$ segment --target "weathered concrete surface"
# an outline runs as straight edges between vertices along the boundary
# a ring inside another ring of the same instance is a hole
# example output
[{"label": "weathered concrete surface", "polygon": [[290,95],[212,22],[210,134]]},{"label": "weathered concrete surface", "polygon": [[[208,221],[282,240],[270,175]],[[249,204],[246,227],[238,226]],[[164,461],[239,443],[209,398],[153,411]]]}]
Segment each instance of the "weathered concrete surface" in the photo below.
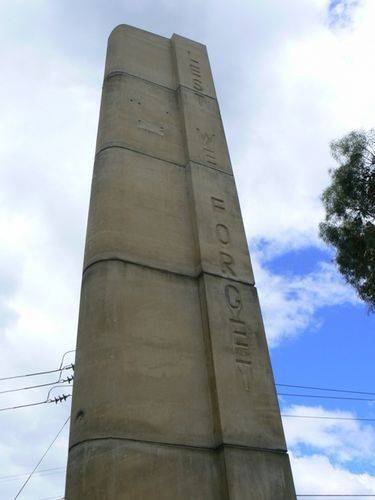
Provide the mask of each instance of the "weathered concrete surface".
[{"label": "weathered concrete surface", "polygon": [[216,390],[218,419],[220,420],[221,442],[247,446],[280,450],[286,449],[279,413],[278,406],[259,307],[256,289],[251,286],[209,275],[204,275],[200,282],[201,298],[206,316],[205,329],[209,339]]},{"label": "weathered concrete surface", "polygon": [[176,87],[181,86],[188,88],[196,93],[200,93],[216,99],[216,94],[212,75],[207,52],[206,47],[202,44],[183,37],[174,33],[171,39],[173,56],[176,74]]},{"label": "weathered concrete surface", "polygon": [[222,458],[225,465],[228,496],[231,500],[290,500],[295,498],[293,480],[288,456],[284,454],[269,452],[258,450],[248,450],[232,447],[225,447],[222,451]]},{"label": "weathered concrete surface", "polygon": [[190,162],[186,168],[187,181],[190,195],[192,216],[201,270],[216,275],[230,278],[234,280],[254,284],[254,279],[249,258],[249,254],[235,185],[232,177],[210,168],[206,168],[196,163]]},{"label": "weathered concrete surface", "polygon": [[109,39],[87,233],[78,334],[66,495],[66,500],[172,499],[281,500],[295,497],[268,351],[229,155],[205,46],[174,34],[171,40],[124,25],[115,28]]},{"label": "weathered concrete surface", "polygon": [[110,148],[100,153],[97,157],[94,170],[89,216],[88,221],[84,268],[101,259],[116,258],[178,273],[194,276],[198,273],[199,262],[194,243],[194,237],[190,215],[190,206],[186,184],[185,169],[126,149]]},{"label": "weathered concrete surface", "polygon": [[97,152],[111,146],[119,146],[142,152],[163,160],[169,161],[184,165],[186,160],[182,130],[180,125],[177,100],[175,92],[128,75],[116,74],[107,77],[103,90],[97,144]]},{"label": "weathered concrete surface", "polygon": [[117,261],[107,261],[91,266],[85,273],[83,278],[78,336],[74,399],[72,408],[71,445],[93,438],[117,437],[200,446],[213,446],[212,418],[204,342],[197,280]]},{"label": "weathered concrete surface", "polygon": [[170,40],[161,36],[127,25],[119,25],[112,32],[109,38],[108,43],[105,71],[105,76],[118,72],[125,73],[144,79],[174,90],[176,89],[176,80],[174,70],[174,63]]},{"label": "weathered concrete surface", "polygon": [[182,113],[186,139],[186,143],[188,159],[214,169],[221,170],[227,173],[232,173],[231,165],[226,140],[217,102],[216,100],[199,94],[183,87],[178,90],[179,97],[179,101]]},{"label": "weathered concrete surface", "polygon": [[253,450],[248,450],[225,446],[215,450],[188,447],[168,446],[161,444],[115,439],[107,440],[97,439],[72,448],[68,473],[68,488],[65,496],[71,500],[81,500],[86,497],[92,500],[110,500],[114,499],[129,500],[212,500],[225,499],[244,500],[248,499],[265,500],[290,500],[293,496],[293,485],[288,456],[280,454]]},{"label": "weathered concrete surface", "polygon": [[216,500],[227,497],[225,479],[221,472],[218,456],[213,451],[196,448],[167,446],[162,444],[113,439],[86,442],[79,446],[73,448],[70,453],[70,466],[68,470],[66,497],[70,500],[184,500]]}]

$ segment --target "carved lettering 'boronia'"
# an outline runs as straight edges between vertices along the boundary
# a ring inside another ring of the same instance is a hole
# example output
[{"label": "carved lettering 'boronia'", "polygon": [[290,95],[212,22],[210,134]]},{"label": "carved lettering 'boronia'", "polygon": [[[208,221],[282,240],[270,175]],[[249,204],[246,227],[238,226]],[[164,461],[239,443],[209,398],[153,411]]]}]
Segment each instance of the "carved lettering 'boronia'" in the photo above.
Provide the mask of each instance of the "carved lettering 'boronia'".
[{"label": "carved lettering 'boronia'", "polygon": [[[240,288],[234,284],[227,283],[224,288],[224,292],[226,304],[230,312],[229,321],[233,345],[234,358],[236,366],[240,373],[245,390],[250,391],[252,376],[252,354],[251,335],[248,327],[242,317],[242,310],[243,306]],[[224,214],[226,210],[225,203],[222,198],[212,196],[211,201],[215,216],[215,232],[216,238],[220,246],[219,252],[222,271],[229,276],[236,276],[234,269],[234,260],[230,253],[230,248],[231,240],[229,228],[224,223],[220,221],[220,214]]]}]

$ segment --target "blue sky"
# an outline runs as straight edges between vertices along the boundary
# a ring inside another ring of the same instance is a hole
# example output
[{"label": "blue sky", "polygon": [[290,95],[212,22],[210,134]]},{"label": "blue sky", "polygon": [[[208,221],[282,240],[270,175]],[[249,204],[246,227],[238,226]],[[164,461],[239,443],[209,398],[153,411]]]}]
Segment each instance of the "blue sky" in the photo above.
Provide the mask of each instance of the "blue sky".
[{"label": "blue sky", "polygon": [[[312,323],[304,330],[303,335],[285,341],[276,348],[271,350],[271,355],[275,379],[278,383],[375,392],[373,384],[373,359],[375,320],[374,316],[368,314],[364,305],[341,304],[334,307],[323,307],[316,312],[315,317],[316,324]],[[292,404],[309,406],[320,404],[327,410],[345,410],[364,418],[375,418],[375,404],[370,402],[321,399],[313,400],[306,398],[281,397],[281,408],[286,408]],[[270,262],[269,267],[279,273],[304,273],[313,268],[325,256],[313,249],[288,253]],[[375,462],[358,460],[349,464],[349,470],[375,473]],[[278,387],[280,393],[323,394],[320,392],[301,389]],[[373,398],[373,396],[350,394],[341,394],[347,397]],[[330,396],[340,396],[339,393],[326,393]]]},{"label": "blue sky", "polygon": [[[2,0],[0,7],[0,50],[2,63],[0,141],[0,337],[1,359],[0,376],[58,367],[62,354],[75,346],[84,239],[107,36],[116,24],[127,23],[169,37],[175,32],[207,44],[235,174],[276,380],[281,383],[343,388],[375,392],[373,366],[375,320],[339,276],[332,261],[333,255],[318,238],[318,225],[324,215],[319,196],[329,181],[328,168],[334,165],[329,153],[329,142],[355,128],[374,127],[375,89],[374,33],[375,2],[345,0],[235,0],[229,4],[223,0],[176,2],[169,0],[54,1],[42,0]],[[375,426],[369,422],[289,418],[284,423],[296,486],[299,493],[375,494]],[[0,498],[12,498],[25,476],[34,466],[69,413],[69,404],[0,413]],[[351,418],[356,417],[375,418],[375,405],[367,402],[282,397],[281,404],[283,413]],[[62,495],[67,451],[67,434],[65,430],[46,458],[41,469],[58,468],[35,476],[20,498],[34,500]],[[47,395],[43,389],[0,396],[3,406],[41,400]],[[18,386],[2,384],[0,390]]]}]

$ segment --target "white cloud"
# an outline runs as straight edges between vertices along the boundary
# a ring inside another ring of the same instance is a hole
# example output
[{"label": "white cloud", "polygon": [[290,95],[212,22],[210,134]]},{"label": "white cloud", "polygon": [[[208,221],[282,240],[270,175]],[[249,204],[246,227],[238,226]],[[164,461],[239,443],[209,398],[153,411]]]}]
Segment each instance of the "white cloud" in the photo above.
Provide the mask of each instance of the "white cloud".
[{"label": "white cloud", "polygon": [[[363,495],[375,493],[375,476],[365,473],[354,473],[340,466],[333,464],[326,456],[322,455],[302,456],[298,457],[291,454],[290,456],[296,491],[300,494],[311,495],[315,494],[344,495]],[[340,500],[340,496],[336,497],[329,497],[336,500]]]},{"label": "white cloud", "polygon": [[277,345],[282,339],[295,336],[310,328],[319,325],[319,310],[324,307],[337,305],[345,303],[357,304],[358,300],[353,290],[345,284],[332,264],[321,262],[316,271],[303,275],[294,275],[285,276],[274,274],[267,269],[260,254],[254,252],[253,265],[260,297],[268,341],[271,346]]},{"label": "white cloud", "polygon": [[273,34],[265,54],[260,47],[260,55],[253,61],[253,51],[251,47],[246,59],[248,70],[242,69],[241,78],[242,90],[229,98],[235,102],[237,114],[227,114],[228,98],[224,93],[224,117],[233,158],[247,233],[252,238],[265,238],[300,243],[317,244],[317,226],[323,215],[319,196],[328,182],[328,167],[334,165],[329,153],[329,142],[354,128],[373,127],[375,64],[372,54],[375,38],[372,22],[375,14],[375,2],[367,1],[352,11],[352,24],[346,29],[332,30],[324,19],[328,2],[300,2],[304,15],[304,30],[301,34],[294,26],[297,22],[291,8],[289,19],[281,18],[285,32]]},{"label": "white cloud", "polygon": [[[366,467],[374,471],[375,460],[373,451],[375,444],[375,431],[372,425],[360,421],[290,418],[284,417],[283,422],[284,429],[289,450],[296,491],[301,494],[368,494],[375,493],[375,474],[357,472]],[[282,413],[290,415],[305,415],[321,417],[342,418],[356,418],[356,414],[350,411],[332,410],[327,410],[320,406],[312,406],[294,405],[283,408]]]},{"label": "white cloud", "polygon": [[284,407],[282,413],[290,415],[302,415],[333,418],[333,420],[321,418],[317,419],[283,418],[283,423],[288,445],[296,456],[301,455],[306,445],[315,453],[323,453],[337,462],[344,463],[356,460],[365,461],[368,466],[375,466],[375,460],[374,452],[375,446],[375,430],[373,426],[360,421],[348,420],[339,420],[346,418],[356,418],[355,412],[336,410],[327,410],[320,406],[314,407],[299,405],[294,405],[289,407]]}]

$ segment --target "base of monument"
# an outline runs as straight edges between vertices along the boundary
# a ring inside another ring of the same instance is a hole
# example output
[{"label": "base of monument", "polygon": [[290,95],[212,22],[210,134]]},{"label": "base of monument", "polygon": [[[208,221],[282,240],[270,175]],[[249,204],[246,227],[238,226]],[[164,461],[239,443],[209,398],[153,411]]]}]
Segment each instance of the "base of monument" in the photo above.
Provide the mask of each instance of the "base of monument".
[{"label": "base of monument", "polygon": [[253,449],[223,445],[216,449],[144,442],[113,438],[94,440],[76,445],[71,450],[69,456],[67,490],[65,496],[66,500],[222,500],[288,500],[295,499],[295,495],[288,454],[280,452]]}]

